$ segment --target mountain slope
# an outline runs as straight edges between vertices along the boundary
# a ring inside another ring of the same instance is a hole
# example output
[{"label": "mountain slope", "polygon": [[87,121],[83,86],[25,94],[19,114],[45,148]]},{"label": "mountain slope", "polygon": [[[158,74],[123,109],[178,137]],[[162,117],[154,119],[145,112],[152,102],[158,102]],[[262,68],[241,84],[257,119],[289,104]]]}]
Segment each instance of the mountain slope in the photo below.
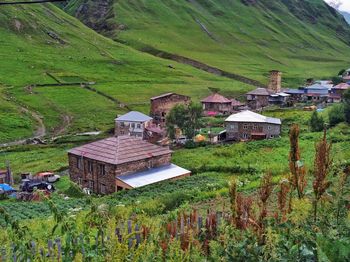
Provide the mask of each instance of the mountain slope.
[{"label": "mountain slope", "polygon": [[[2,6],[0,14],[0,57],[1,61],[0,74],[0,108],[1,122],[8,123],[0,126],[0,143],[16,139],[25,138],[39,129],[40,124],[33,115],[43,119],[46,129],[46,135],[53,136],[71,133],[99,130],[105,131],[113,127],[115,116],[126,111],[125,105],[132,109],[141,110],[147,113],[149,109],[149,97],[165,92],[174,91],[190,95],[196,100],[208,94],[210,86],[220,87],[226,94],[233,95],[254,88],[232,80],[219,77],[173,62],[169,68],[169,62],[134,50],[100,35],[52,4],[34,5]],[[64,86],[49,86],[58,82],[62,83],[73,82],[97,82],[91,89],[83,89],[80,85]]]},{"label": "mountain slope", "polygon": [[344,11],[340,11],[340,12],[344,17],[346,21],[350,24],[350,13]]},{"label": "mountain slope", "polygon": [[[309,77],[328,77],[340,68],[346,67],[348,62],[344,58],[350,54],[350,28],[336,11],[321,0],[279,0],[275,1],[265,0],[205,0],[201,1],[193,0],[157,0],[153,1],[131,0],[107,0],[97,1],[71,0],[65,9],[91,27],[107,36],[141,50],[155,49],[190,58],[230,72],[241,74],[265,82],[266,72],[272,69],[279,69],[285,72],[285,77],[286,84],[296,84]],[[101,5],[105,8],[96,8]]]}]

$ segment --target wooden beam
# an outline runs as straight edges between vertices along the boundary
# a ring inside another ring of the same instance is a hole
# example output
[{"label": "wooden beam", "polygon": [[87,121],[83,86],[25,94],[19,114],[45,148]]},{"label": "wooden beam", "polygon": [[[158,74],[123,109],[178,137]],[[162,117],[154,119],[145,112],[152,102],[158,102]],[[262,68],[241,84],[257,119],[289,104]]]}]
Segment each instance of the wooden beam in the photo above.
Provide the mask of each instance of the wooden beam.
[{"label": "wooden beam", "polygon": [[67,0],[34,0],[32,1],[16,1],[0,2],[0,5],[14,5],[31,4],[39,4],[43,3],[58,2],[64,2]]}]

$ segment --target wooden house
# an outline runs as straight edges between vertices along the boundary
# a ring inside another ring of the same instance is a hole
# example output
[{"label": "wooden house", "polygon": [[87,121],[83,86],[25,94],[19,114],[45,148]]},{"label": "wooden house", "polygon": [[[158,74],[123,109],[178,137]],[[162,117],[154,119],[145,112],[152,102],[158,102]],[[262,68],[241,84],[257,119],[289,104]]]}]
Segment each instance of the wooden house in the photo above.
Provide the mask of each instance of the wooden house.
[{"label": "wooden house", "polygon": [[90,189],[94,194],[110,194],[125,189],[131,189],[167,180],[172,180],[184,177],[189,176],[191,172],[175,165],[171,164],[171,152],[168,147],[163,147],[152,144],[138,138],[129,136],[119,136],[105,139],[91,143],[72,149],[68,153],[70,179],[82,187]]},{"label": "wooden house", "polygon": [[232,113],[233,109],[231,100],[217,93],[214,93],[202,100],[201,101],[203,108],[204,114],[217,114],[226,115]]}]

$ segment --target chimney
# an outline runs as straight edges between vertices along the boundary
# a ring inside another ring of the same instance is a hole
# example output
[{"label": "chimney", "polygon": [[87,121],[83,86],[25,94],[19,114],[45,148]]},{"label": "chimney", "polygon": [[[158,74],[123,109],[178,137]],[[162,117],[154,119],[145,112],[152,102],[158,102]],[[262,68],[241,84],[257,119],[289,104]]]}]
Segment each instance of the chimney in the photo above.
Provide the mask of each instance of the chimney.
[{"label": "chimney", "polygon": [[272,70],[274,71],[270,71],[270,79],[268,87],[268,89],[274,91],[276,93],[281,92],[282,72],[277,70]]}]

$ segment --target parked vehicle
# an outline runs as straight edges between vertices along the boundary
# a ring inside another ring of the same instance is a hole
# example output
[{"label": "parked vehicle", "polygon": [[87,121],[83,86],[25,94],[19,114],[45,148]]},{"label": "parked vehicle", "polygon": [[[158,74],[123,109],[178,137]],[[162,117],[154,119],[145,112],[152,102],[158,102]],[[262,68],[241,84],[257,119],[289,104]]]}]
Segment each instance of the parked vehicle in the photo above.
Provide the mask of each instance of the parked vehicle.
[{"label": "parked vehicle", "polygon": [[53,185],[49,183],[41,181],[35,181],[27,180],[23,180],[23,182],[21,186],[20,187],[21,191],[25,192],[29,192],[29,193],[33,192],[37,190],[44,190],[50,192],[56,191]]},{"label": "parked vehicle", "polygon": [[58,175],[56,175],[52,172],[41,172],[43,173],[38,173],[36,176],[36,178],[38,178],[49,183],[54,183],[60,180],[60,176]]}]

